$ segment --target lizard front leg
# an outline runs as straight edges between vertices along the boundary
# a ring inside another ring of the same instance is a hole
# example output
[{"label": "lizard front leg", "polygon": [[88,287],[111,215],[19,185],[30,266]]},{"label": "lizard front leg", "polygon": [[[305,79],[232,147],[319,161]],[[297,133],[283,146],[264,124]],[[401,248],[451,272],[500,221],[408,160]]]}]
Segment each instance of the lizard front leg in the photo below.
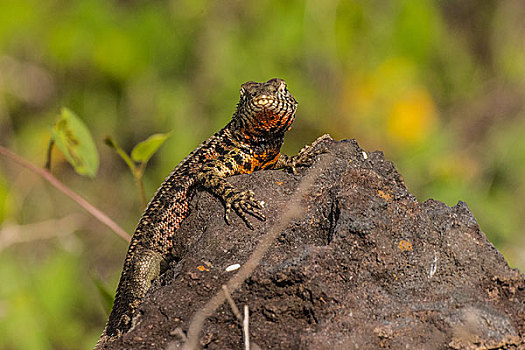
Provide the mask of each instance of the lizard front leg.
[{"label": "lizard front leg", "polygon": [[326,147],[322,146],[318,147],[316,146],[326,140],[332,140],[332,137],[328,134],[324,134],[315,140],[311,145],[307,145],[303,147],[297,155],[293,156],[289,156],[282,154],[280,154],[278,159],[272,169],[287,169],[291,170],[293,174],[297,175],[297,167],[304,166],[308,166],[312,164],[314,158],[318,155],[326,152]]},{"label": "lizard front leg", "polygon": [[250,229],[255,229],[245,214],[249,214],[260,220],[266,220],[262,210],[263,206],[261,202],[255,199],[253,191],[249,190],[245,191],[240,191],[225,180],[225,177],[236,174],[234,171],[235,167],[231,162],[217,160],[209,164],[205,165],[202,170],[197,175],[198,182],[208,191],[221,199],[225,206],[225,221],[230,225],[230,219],[229,215],[232,209],[236,212]]}]

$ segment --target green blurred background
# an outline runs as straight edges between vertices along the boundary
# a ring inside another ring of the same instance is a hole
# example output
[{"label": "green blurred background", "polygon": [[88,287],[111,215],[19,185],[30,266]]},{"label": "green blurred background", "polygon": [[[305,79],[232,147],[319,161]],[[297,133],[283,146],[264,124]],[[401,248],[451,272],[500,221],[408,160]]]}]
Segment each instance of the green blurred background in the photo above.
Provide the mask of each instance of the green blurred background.
[{"label": "green blurred background", "polygon": [[[467,202],[483,230],[513,266],[525,271],[525,181],[525,20],[525,2],[473,0],[363,1],[310,0],[306,1],[212,1],[78,0],[72,1],[0,0],[0,143],[38,165],[43,165],[51,127],[63,105],[71,109],[85,121],[96,141],[102,162],[94,180],[77,175],[58,150],[54,152],[53,173],[132,233],[141,211],[140,197],[127,167],[102,140],[109,134],[128,151],[151,134],[173,130],[173,135],[149,164],[144,178],[148,198],[177,162],[230,119],[237,102],[240,84],[248,80],[263,81],[273,77],[283,77],[299,103],[296,123],[286,139],[284,151],[291,155],[323,133],[330,133],[336,138],[356,138],[362,147],[371,151],[378,149],[396,163],[409,189],[421,202],[431,197],[453,206],[459,199]],[[0,163],[0,349],[81,349],[93,347],[107,318],[95,281],[99,280],[111,290],[115,290],[127,244],[40,178],[4,159]]]}]

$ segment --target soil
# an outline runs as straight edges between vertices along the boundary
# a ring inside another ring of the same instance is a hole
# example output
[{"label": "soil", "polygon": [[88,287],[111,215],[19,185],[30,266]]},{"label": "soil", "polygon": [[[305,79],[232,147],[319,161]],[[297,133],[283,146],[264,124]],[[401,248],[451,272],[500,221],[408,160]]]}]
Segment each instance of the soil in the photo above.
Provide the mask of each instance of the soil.
[{"label": "soil", "polygon": [[[460,201],[454,208],[432,199],[420,203],[409,193],[393,163],[385,160],[381,152],[364,152],[354,140],[326,141],[327,153],[320,155],[312,167],[303,169],[296,175],[281,171],[264,171],[230,178],[229,182],[243,190],[253,189],[257,198],[265,202],[266,221],[251,220],[255,227],[252,231],[233,213],[231,226],[224,222],[224,208],[220,201],[204,191],[199,191],[192,202],[192,212],[179,231],[176,259],[165,273],[155,281],[141,307],[141,315],[135,328],[122,337],[106,345],[106,349],[182,349],[191,319],[238,271],[225,271],[229,265],[245,263],[265,233],[282,218],[297,187],[309,172],[317,171],[315,183],[301,197],[302,210],[279,234],[249,278],[231,295],[241,311],[246,304],[249,309],[250,344],[252,349],[521,349],[525,348],[525,276],[515,269],[510,268],[501,254],[486,238],[466,204]],[[224,303],[206,321],[200,335],[200,345],[207,349],[244,349],[242,325],[237,320],[228,303]],[[324,157],[331,157],[329,162],[320,163]]]}]

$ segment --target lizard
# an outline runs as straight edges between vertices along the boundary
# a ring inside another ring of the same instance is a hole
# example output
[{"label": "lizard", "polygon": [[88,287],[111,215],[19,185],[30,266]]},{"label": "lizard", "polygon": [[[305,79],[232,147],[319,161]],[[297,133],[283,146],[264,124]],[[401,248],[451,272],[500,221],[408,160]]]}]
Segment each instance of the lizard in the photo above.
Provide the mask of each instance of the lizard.
[{"label": "lizard", "polygon": [[297,102],[287,88],[286,81],[275,78],[262,83],[250,81],[241,85],[239,102],[231,120],[226,126],[203,142],[177,165],[163,182],[150,201],[140,219],[130,243],[125,259],[112,310],[101,338],[97,345],[106,340],[120,337],[134,326],[138,308],[155,278],[159,276],[165,266],[174,243],[173,239],[181,223],[189,214],[189,204],[197,189],[203,188],[223,201],[225,208],[224,219],[229,225],[232,209],[250,229],[254,229],[247,215],[264,220],[263,203],[255,199],[253,190],[241,191],[227,182],[225,178],[233,175],[250,173],[264,169],[290,169],[295,175],[297,167],[310,165],[314,156],[323,152],[314,150],[314,144],[305,147],[295,156],[288,156],[280,152],[285,132],[289,130],[295,118]]}]

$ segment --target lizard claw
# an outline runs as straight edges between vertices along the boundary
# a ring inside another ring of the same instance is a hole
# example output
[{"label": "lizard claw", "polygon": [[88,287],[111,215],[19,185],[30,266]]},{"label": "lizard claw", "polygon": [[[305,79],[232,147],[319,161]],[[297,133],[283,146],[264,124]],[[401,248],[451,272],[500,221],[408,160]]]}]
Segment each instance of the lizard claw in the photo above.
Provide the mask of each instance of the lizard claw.
[{"label": "lizard claw", "polygon": [[225,198],[225,220],[227,224],[230,224],[230,219],[229,215],[232,209],[236,212],[250,229],[252,230],[255,229],[245,214],[249,214],[260,220],[265,221],[266,218],[262,212],[263,207],[261,202],[255,199],[253,191],[249,190],[236,193],[230,196]]},{"label": "lizard claw", "polygon": [[323,154],[328,152],[328,148],[324,145],[317,147],[315,147],[320,139],[324,140],[326,138],[320,138],[311,145],[303,147],[300,151],[296,156],[292,157],[290,163],[288,167],[294,175],[298,175],[297,167],[310,166],[317,155]]},{"label": "lizard claw", "polygon": [[325,141],[331,141],[333,140],[329,134],[325,134],[314,141],[311,145],[307,145],[300,150],[298,154],[292,157],[284,156],[280,167],[284,168],[291,171],[294,175],[298,175],[297,168],[299,167],[310,166],[317,155],[329,152],[327,145],[322,143]]},{"label": "lizard claw", "polygon": [[225,213],[224,218],[227,224],[230,225],[231,223],[231,221],[229,215],[231,211],[231,205],[228,201],[225,205]]}]

